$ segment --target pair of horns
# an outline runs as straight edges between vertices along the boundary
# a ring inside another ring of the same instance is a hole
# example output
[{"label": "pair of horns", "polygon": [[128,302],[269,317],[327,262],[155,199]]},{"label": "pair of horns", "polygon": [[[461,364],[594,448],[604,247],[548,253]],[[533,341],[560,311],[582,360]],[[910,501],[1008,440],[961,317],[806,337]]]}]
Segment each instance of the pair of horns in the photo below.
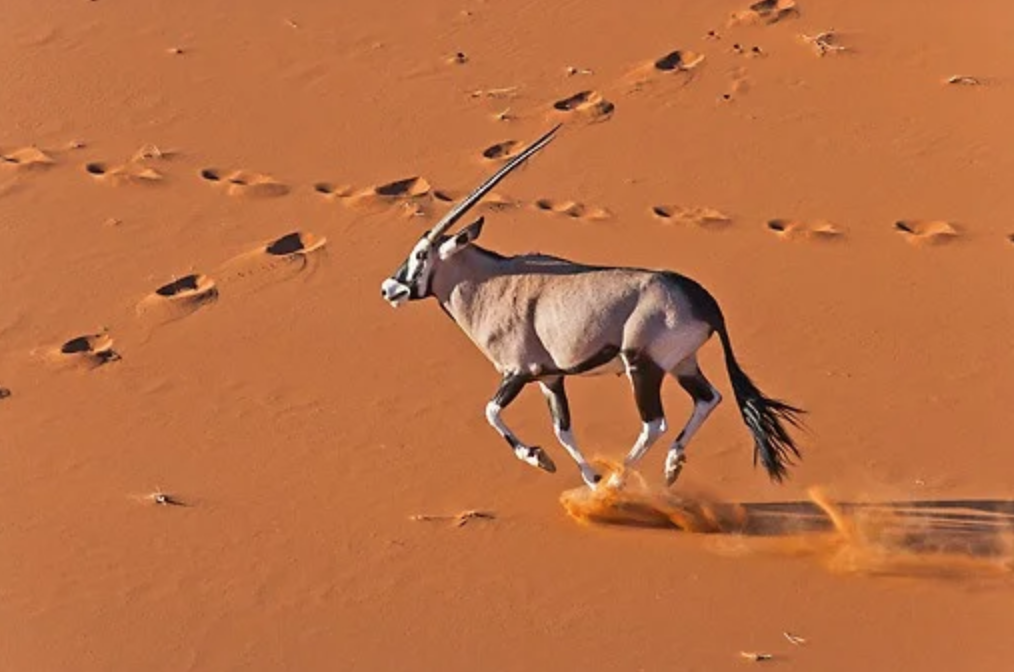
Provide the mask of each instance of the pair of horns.
[{"label": "pair of horns", "polygon": [[562,124],[558,124],[527,148],[515,157],[458,203],[426,234],[426,238],[432,242],[444,233],[472,208],[485,195],[499,182],[522,163],[549,143]]}]

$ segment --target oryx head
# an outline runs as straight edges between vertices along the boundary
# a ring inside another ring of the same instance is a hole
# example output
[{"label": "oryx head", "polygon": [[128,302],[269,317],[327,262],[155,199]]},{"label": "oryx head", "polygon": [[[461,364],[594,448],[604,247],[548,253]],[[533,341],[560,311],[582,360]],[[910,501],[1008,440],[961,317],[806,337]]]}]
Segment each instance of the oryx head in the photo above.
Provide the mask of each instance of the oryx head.
[{"label": "oryx head", "polygon": [[382,297],[395,307],[407,301],[425,298],[430,295],[430,284],[435,270],[439,264],[473,242],[479,235],[483,222],[482,217],[455,234],[447,236],[447,231],[492,189],[496,184],[528,158],[550,142],[560,126],[559,124],[515,157],[452,208],[443,218],[416,243],[409,255],[393,275],[382,282],[381,289]]}]

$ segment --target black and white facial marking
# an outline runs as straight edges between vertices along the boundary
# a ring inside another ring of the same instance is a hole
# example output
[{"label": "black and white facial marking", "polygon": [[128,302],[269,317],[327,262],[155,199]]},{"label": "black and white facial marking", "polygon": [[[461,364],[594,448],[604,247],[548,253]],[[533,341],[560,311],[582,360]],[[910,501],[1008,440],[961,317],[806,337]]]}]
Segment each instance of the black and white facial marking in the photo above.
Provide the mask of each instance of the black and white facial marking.
[{"label": "black and white facial marking", "polygon": [[406,260],[391,277],[383,281],[381,288],[382,297],[395,307],[407,301],[425,298],[431,295],[431,281],[437,264],[448,259],[456,253],[474,241],[480,234],[484,219],[480,218],[452,236],[442,236],[433,242],[428,235],[418,241]]},{"label": "black and white facial marking", "polygon": [[395,308],[407,301],[424,298],[430,294],[430,280],[432,275],[434,243],[424,236],[416,243],[407,259],[395,272],[391,277],[384,280],[381,287],[382,297]]}]

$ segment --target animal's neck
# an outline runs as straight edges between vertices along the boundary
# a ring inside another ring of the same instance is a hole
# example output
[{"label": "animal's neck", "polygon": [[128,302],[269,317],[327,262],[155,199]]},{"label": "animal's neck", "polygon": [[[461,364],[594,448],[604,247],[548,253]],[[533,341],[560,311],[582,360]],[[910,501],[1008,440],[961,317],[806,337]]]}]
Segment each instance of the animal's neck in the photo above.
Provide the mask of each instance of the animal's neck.
[{"label": "animal's neck", "polygon": [[458,301],[474,294],[471,290],[476,288],[491,278],[502,274],[504,262],[508,259],[473,245],[462,250],[439,265],[435,271],[431,281],[431,292],[444,307],[453,313],[452,298]]}]

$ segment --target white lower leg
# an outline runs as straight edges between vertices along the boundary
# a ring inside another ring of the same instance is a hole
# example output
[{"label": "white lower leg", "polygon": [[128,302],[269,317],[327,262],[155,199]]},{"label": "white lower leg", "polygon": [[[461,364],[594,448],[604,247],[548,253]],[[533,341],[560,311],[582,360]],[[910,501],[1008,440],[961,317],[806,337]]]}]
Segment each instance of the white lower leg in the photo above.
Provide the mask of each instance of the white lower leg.
[{"label": "white lower leg", "polygon": [[644,455],[648,450],[666,430],[666,423],[664,418],[658,418],[658,419],[643,423],[641,432],[637,440],[625,459],[624,464],[627,468],[636,464]]},{"label": "white lower leg", "polygon": [[589,486],[594,487],[602,477],[592,468],[576,445],[573,434],[570,430],[563,430],[554,424],[554,430],[559,443],[563,446],[578,465],[582,478]]},{"label": "white lower leg", "polygon": [[513,445],[520,445],[521,443],[513,433],[501,420],[500,415],[502,409],[500,405],[492,401],[486,405],[485,412],[488,423],[504,438]]},{"label": "white lower leg", "polygon": [[485,411],[488,423],[509,443],[517,458],[535,466],[539,466],[537,457],[531,449],[520,441],[501,419],[500,415],[502,407],[492,401],[487,404]]},{"label": "white lower leg", "polygon": [[710,401],[700,400],[696,402],[691,416],[686,425],[671,446],[667,454],[665,467],[667,479],[671,483],[675,478],[685,461],[685,448],[710,414],[720,402],[722,398],[718,391],[712,388],[713,395]]}]

